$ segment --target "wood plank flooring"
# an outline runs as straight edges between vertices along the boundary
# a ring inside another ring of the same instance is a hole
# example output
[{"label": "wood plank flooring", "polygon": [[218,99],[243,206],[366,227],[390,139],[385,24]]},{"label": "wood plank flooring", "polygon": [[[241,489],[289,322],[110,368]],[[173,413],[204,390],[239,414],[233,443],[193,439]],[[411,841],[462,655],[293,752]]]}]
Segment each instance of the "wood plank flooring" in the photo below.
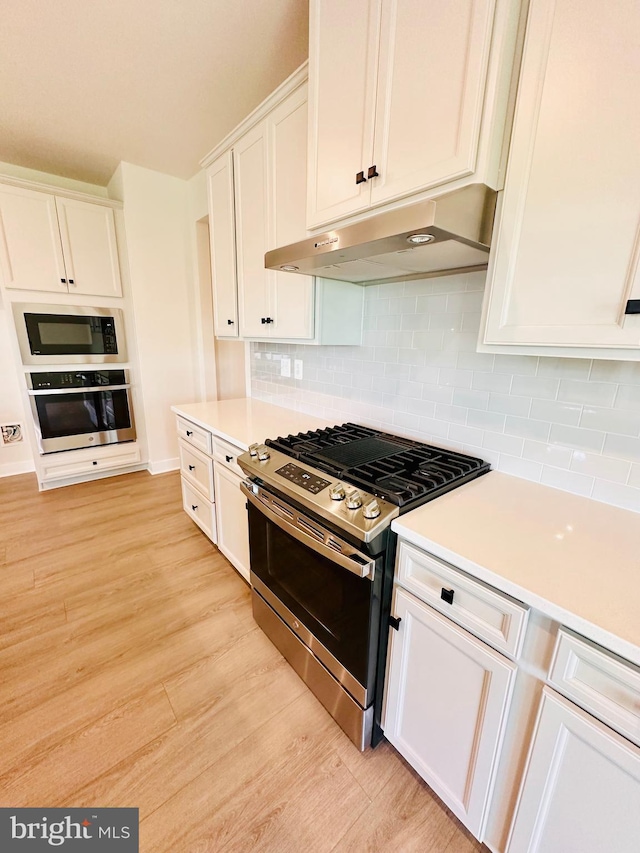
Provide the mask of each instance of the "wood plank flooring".
[{"label": "wood plank flooring", "polygon": [[247,586],[218,551],[182,511],[178,473],[153,477],[142,472],[39,494],[32,474],[0,480],[0,806],[137,806],[140,810],[141,853],[255,853],[337,853],[396,850],[405,853],[465,853],[483,850],[387,742],[361,755],[253,622]]}]

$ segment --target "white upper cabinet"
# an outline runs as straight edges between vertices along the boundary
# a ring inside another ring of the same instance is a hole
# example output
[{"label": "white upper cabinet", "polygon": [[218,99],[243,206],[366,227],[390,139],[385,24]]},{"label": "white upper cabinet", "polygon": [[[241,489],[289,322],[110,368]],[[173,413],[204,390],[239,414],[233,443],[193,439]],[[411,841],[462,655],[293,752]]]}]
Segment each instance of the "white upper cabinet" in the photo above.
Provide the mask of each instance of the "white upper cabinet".
[{"label": "white upper cabinet", "polygon": [[73,293],[104,296],[121,296],[122,292],[113,209],[79,200],[60,197],[56,197],[56,205],[69,291]]},{"label": "white upper cabinet", "polygon": [[606,5],[606,18],[596,0],[531,0],[504,195],[499,211],[488,275],[484,328],[479,345],[494,350],[537,354],[640,359],[640,315],[624,314],[629,300],[640,300],[640,169],[638,165],[640,130],[636,92],[640,81],[640,5],[634,0],[614,0]]},{"label": "white upper cabinet", "polygon": [[207,172],[209,207],[209,220],[214,317],[215,336],[237,338],[239,334],[238,322],[234,202],[233,152],[228,150],[212,163]]},{"label": "white upper cabinet", "polygon": [[17,187],[6,185],[0,188],[0,256],[5,287],[17,289],[120,297],[122,292],[113,210],[106,206]]},{"label": "white upper cabinet", "polygon": [[444,185],[483,182],[496,189],[519,5],[518,0],[453,0],[444,4],[429,0],[358,0],[346,4],[336,0],[312,0],[310,24],[310,119],[308,225],[309,229],[387,202]]}]

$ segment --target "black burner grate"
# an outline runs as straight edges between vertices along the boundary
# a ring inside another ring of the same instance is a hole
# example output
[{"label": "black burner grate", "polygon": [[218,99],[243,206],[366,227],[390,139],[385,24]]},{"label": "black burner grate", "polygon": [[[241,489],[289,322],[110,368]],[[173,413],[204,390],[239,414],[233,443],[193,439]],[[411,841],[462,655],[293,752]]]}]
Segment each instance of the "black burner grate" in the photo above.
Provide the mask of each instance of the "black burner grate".
[{"label": "black burner grate", "polygon": [[403,508],[421,503],[489,470],[489,464],[478,458],[432,446],[350,423],[339,426],[267,440],[266,444],[314,467],[362,488]]}]

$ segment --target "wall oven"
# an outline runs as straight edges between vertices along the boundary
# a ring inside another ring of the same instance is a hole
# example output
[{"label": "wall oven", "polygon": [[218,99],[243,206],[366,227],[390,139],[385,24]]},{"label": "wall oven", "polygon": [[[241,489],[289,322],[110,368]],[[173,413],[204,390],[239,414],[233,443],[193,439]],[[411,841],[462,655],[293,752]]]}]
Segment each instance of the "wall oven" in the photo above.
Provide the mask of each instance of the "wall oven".
[{"label": "wall oven", "polygon": [[58,305],[43,305],[15,303],[13,307],[16,329],[23,365],[34,365],[113,363],[127,362],[122,309]]},{"label": "wall oven", "polygon": [[37,440],[41,454],[135,440],[136,436],[130,393],[129,372],[125,370],[86,370],[75,372],[41,372],[27,374],[28,393],[34,420]]}]

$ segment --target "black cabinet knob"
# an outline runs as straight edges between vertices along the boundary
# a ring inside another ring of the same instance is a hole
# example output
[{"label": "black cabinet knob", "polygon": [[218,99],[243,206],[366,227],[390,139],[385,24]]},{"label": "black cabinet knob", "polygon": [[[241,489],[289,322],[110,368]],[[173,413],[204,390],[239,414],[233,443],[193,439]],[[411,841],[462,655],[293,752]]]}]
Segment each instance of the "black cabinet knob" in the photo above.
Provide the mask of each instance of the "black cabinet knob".
[{"label": "black cabinet knob", "polygon": [[265,317],[261,318],[261,322],[262,324],[266,324],[267,320],[267,318],[263,318]]},{"label": "black cabinet knob", "polygon": [[374,164],[375,165],[369,167],[368,169],[367,178],[369,179],[380,176],[379,175],[376,165]]},{"label": "black cabinet knob", "polygon": [[189,465],[188,467],[190,471],[196,470],[195,469],[195,465]]},{"label": "black cabinet knob", "polygon": [[274,322],[273,318],[269,317],[268,317],[264,319],[267,324],[270,324]]},{"label": "black cabinet knob", "polygon": [[93,461],[92,464],[93,466],[97,466],[98,462],[97,461]]},{"label": "black cabinet knob", "polygon": [[443,587],[441,590],[441,596],[440,594],[441,599],[447,603],[452,604],[454,597],[454,590],[449,590]]},{"label": "black cabinet knob", "polygon": [[198,505],[191,505],[192,511],[196,511],[198,509]]},{"label": "black cabinet knob", "polygon": [[60,279],[61,283],[62,283],[66,284],[67,282],[68,281],[64,278],[62,278]]},{"label": "black cabinet knob", "polygon": [[364,174],[364,171],[361,171],[356,174],[356,185],[366,182],[367,179]]},{"label": "black cabinet knob", "polygon": [[233,457],[228,455],[225,455],[225,458],[228,463],[232,462],[233,461]]},{"label": "black cabinet knob", "polygon": [[233,325],[234,323],[234,321],[230,319],[228,319],[227,322],[228,325]]},{"label": "black cabinet knob", "polygon": [[186,435],[189,437],[193,435],[193,432],[188,430],[186,430]]},{"label": "black cabinet knob", "polygon": [[69,278],[68,283],[72,285],[74,284],[74,280]]}]

